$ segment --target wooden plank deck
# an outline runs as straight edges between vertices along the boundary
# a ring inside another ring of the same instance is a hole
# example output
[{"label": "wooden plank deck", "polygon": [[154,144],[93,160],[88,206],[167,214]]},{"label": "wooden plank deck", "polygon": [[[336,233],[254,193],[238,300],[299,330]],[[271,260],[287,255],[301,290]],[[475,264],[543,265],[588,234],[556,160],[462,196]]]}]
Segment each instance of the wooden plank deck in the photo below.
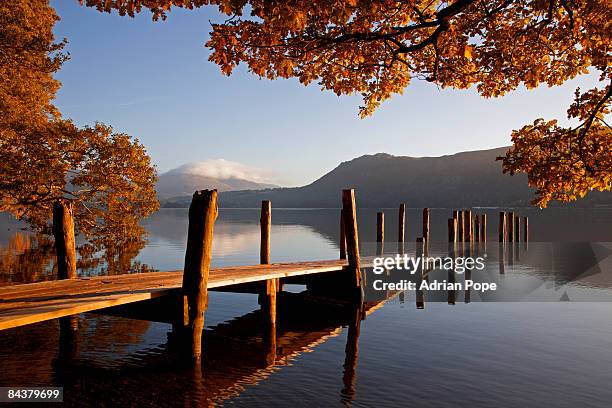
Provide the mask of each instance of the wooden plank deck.
[{"label": "wooden plank deck", "polygon": [[[181,289],[183,271],[170,272],[156,272],[50,281],[0,287],[0,330],[109,307],[142,301],[168,295]],[[211,269],[208,284],[209,289],[244,283],[263,281],[270,279],[340,271],[348,264],[345,260],[320,261],[229,267]],[[362,267],[368,266],[369,262],[362,262]]]}]

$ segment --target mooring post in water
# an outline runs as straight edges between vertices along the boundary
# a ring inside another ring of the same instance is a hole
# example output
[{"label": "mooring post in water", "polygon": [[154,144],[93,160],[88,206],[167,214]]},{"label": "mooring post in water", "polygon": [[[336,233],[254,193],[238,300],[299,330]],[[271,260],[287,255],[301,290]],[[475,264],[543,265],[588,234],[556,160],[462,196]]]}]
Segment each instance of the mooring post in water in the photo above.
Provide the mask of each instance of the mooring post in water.
[{"label": "mooring post in water", "polygon": [[448,219],[448,238],[450,243],[456,243],[457,241],[457,219],[455,218],[452,218]]},{"label": "mooring post in water", "polygon": [[508,229],[507,230],[507,241],[509,242],[513,242],[514,240],[514,216],[515,218],[514,212],[509,212],[507,218]]},{"label": "mooring post in water", "polygon": [[55,240],[55,244],[58,272],[58,279],[73,279],[77,277],[76,268],[76,251],[73,212],[72,203],[66,200],[57,200],[53,206],[53,223],[52,230]]},{"label": "mooring post in water", "polygon": [[479,242],[481,241],[480,232],[480,219],[479,215],[476,214],[474,217],[474,238],[475,242]]},{"label": "mooring post in water", "polygon": [[458,236],[457,242],[463,242],[464,240],[464,231],[463,214],[463,210],[458,210],[457,213]]},{"label": "mooring post in water", "polygon": [[480,222],[481,230],[481,241],[486,243],[487,241],[487,214],[482,214],[481,217],[481,224]]},{"label": "mooring post in water", "polygon": [[500,213],[499,211],[499,240],[500,244],[503,244],[506,240],[506,212],[501,211]]},{"label": "mooring post in water", "polygon": [[426,244],[427,246],[430,241],[430,209],[428,208],[424,208],[423,211],[423,216],[422,229],[423,237],[425,240],[425,246]]},{"label": "mooring post in water", "polygon": [[344,222],[344,211],[345,210],[341,209],[340,214],[340,259],[345,259],[347,258],[346,249],[346,234]]},{"label": "mooring post in water", "polygon": [[[271,220],[271,200],[262,201],[260,222],[261,228],[261,236],[260,259],[260,264],[270,264]],[[275,327],[276,319],[276,292],[280,290],[280,279],[270,279],[265,281],[264,285],[260,294],[262,308],[267,316],[267,322],[270,327]]]},{"label": "mooring post in water", "polygon": [[521,237],[521,219],[519,215],[516,215],[515,218],[515,228],[514,226],[515,233],[515,237],[514,241],[516,242],[520,242],[521,240],[520,235]]},{"label": "mooring post in water", "polygon": [[347,288],[348,296],[358,302],[362,302],[364,297],[361,269],[358,234],[355,194],[354,189],[346,189],[342,191],[342,199],[347,251],[348,262],[347,275]]},{"label": "mooring post in water", "polygon": [[404,203],[401,203],[399,207],[398,220],[398,243],[404,243],[405,235],[405,219],[406,207]]},{"label": "mooring post in water", "polygon": [[270,264],[270,248],[271,226],[271,201],[267,200],[263,200],[261,204],[261,215],[260,219],[261,233],[260,256],[260,264]]},{"label": "mooring post in water", "polygon": [[470,210],[466,210],[465,218],[465,222],[466,240],[468,242],[472,242],[473,240],[473,228],[472,215],[472,211]]},{"label": "mooring post in water", "polygon": [[218,214],[217,201],[217,190],[201,190],[194,193],[189,209],[189,222],[186,253],[182,285],[182,292],[187,304],[186,314],[188,327],[191,331],[191,355],[194,360],[200,360],[202,351],[202,332],[204,328],[204,315],[208,301],[207,287],[212,253],[212,245],[214,230],[214,224]]},{"label": "mooring post in water", "polygon": [[384,251],[384,212],[378,212],[377,215],[377,234],[376,239],[377,245],[377,249],[376,251],[377,255],[382,255]]},{"label": "mooring post in water", "polygon": [[526,244],[529,240],[529,233],[528,218],[526,215],[523,219],[524,229],[524,241]]}]

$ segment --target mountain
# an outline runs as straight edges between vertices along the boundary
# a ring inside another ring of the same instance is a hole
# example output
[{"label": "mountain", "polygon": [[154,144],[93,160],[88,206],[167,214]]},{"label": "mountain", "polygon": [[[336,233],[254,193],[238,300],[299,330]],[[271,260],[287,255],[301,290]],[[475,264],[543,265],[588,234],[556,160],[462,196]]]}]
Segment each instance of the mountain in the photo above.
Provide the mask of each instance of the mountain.
[{"label": "mountain", "polygon": [[[364,207],[394,207],[403,201],[410,207],[422,207],[529,206],[534,194],[533,190],[527,186],[527,177],[523,174],[512,176],[502,173],[501,162],[495,158],[504,155],[508,147],[466,152],[438,157],[418,157],[396,156],[383,153],[362,156],[343,163],[311,184],[295,188],[277,188],[252,191],[239,191],[221,192],[219,202],[222,207],[259,207],[261,200],[271,200],[275,208],[336,208],[340,206],[341,189],[355,187],[358,206]],[[584,207],[597,206],[612,206],[612,193],[594,193],[572,205]],[[187,207],[190,201],[189,197],[176,198],[161,204],[166,207]]]},{"label": "mountain", "polygon": [[159,198],[162,202],[173,197],[191,196],[195,190],[208,189],[216,189],[220,192],[239,190],[254,190],[278,187],[274,185],[258,181],[257,170],[235,163],[223,160],[212,160],[205,162],[189,163],[159,175],[156,190]]}]

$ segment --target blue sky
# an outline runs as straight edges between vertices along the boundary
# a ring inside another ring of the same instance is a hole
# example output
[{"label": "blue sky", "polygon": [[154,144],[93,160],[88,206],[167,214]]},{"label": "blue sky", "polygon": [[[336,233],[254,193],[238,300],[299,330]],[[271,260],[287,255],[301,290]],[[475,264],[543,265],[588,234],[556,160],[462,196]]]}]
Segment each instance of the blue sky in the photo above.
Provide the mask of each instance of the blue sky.
[{"label": "blue sky", "polygon": [[400,95],[387,102],[370,118],[358,119],[359,97],[339,97],[329,92],[323,92],[315,85],[305,87],[294,80],[262,80],[240,68],[230,77],[223,76],[216,65],[208,62],[209,50],[204,47],[210,28],[209,20],[218,21],[222,18],[210,7],[192,11],[174,10],[165,22],[153,22],[147,11],[134,19],[101,13],[79,5],[77,0],[51,0],[61,19],[55,29],[58,40],[66,36],[71,57],[57,76],[63,84],[56,101],[64,116],[74,119],[80,126],[100,121],[138,138],[146,147],[159,171],[163,172],[189,162],[223,159],[266,170],[271,182],[287,186],[302,185],[313,181],[342,162],[364,154],[384,152],[396,155],[433,156],[509,145],[511,131],[539,117],[563,119],[577,84],[585,89],[593,87],[594,79],[587,76],[554,88],[542,87],[532,91],[520,90],[503,98],[483,99],[474,91],[441,90],[428,83],[415,81]]}]

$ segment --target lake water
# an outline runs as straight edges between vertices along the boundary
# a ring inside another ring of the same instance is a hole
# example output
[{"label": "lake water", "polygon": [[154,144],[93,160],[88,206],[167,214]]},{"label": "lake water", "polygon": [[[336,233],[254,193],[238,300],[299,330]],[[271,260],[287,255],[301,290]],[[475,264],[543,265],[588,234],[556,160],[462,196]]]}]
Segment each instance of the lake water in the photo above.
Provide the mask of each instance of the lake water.
[{"label": "lake water", "polygon": [[[309,406],[530,407],[609,407],[612,395],[612,210],[550,210],[514,209],[522,216],[529,216],[530,238],[528,245],[517,243],[499,250],[497,242],[498,209],[474,210],[488,213],[488,244],[473,245],[469,254],[486,258],[484,271],[470,271],[472,280],[499,284],[496,293],[445,291],[424,294],[424,308],[417,308],[417,292],[367,293],[369,302],[364,321],[327,304],[312,302],[297,293],[305,288],[294,284],[287,288],[291,293],[279,297],[276,348],[272,347],[265,332],[256,295],[212,292],[206,316],[205,354],[202,368],[185,367],[177,357],[179,349],[169,324],[89,313],[77,317],[78,331],[60,335],[60,323],[55,320],[0,332],[0,386],[64,386],[64,400],[71,406],[206,406],[212,403],[243,406]],[[273,210],[272,262],[338,258],[339,210]],[[50,243],[24,233],[20,224],[0,213],[0,279],[5,284],[54,279],[52,248]],[[149,235],[147,245],[130,261],[134,269],[174,270],[182,268],[187,228],[187,209],[163,209],[145,222]],[[213,266],[252,264],[259,262],[259,210],[221,210],[215,229]],[[449,209],[431,209],[431,254],[445,254]],[[373,253],[377,210],[360,210],[359,215],[360,240],[365,253]],[[407,213],[406,253],[413,254],[421,226],[421,210],[411,209]],[[386,209],[386,252],[396,252],[397,209]],[[105,273],[117,268],[103,264],[78,270],[81,275]],[[429,279],[447,279],[446,271],[432,271]],[[369,285],[376,277],[369,271],[366,279]],[[463,282],[464,274],[453,278]]]}]

